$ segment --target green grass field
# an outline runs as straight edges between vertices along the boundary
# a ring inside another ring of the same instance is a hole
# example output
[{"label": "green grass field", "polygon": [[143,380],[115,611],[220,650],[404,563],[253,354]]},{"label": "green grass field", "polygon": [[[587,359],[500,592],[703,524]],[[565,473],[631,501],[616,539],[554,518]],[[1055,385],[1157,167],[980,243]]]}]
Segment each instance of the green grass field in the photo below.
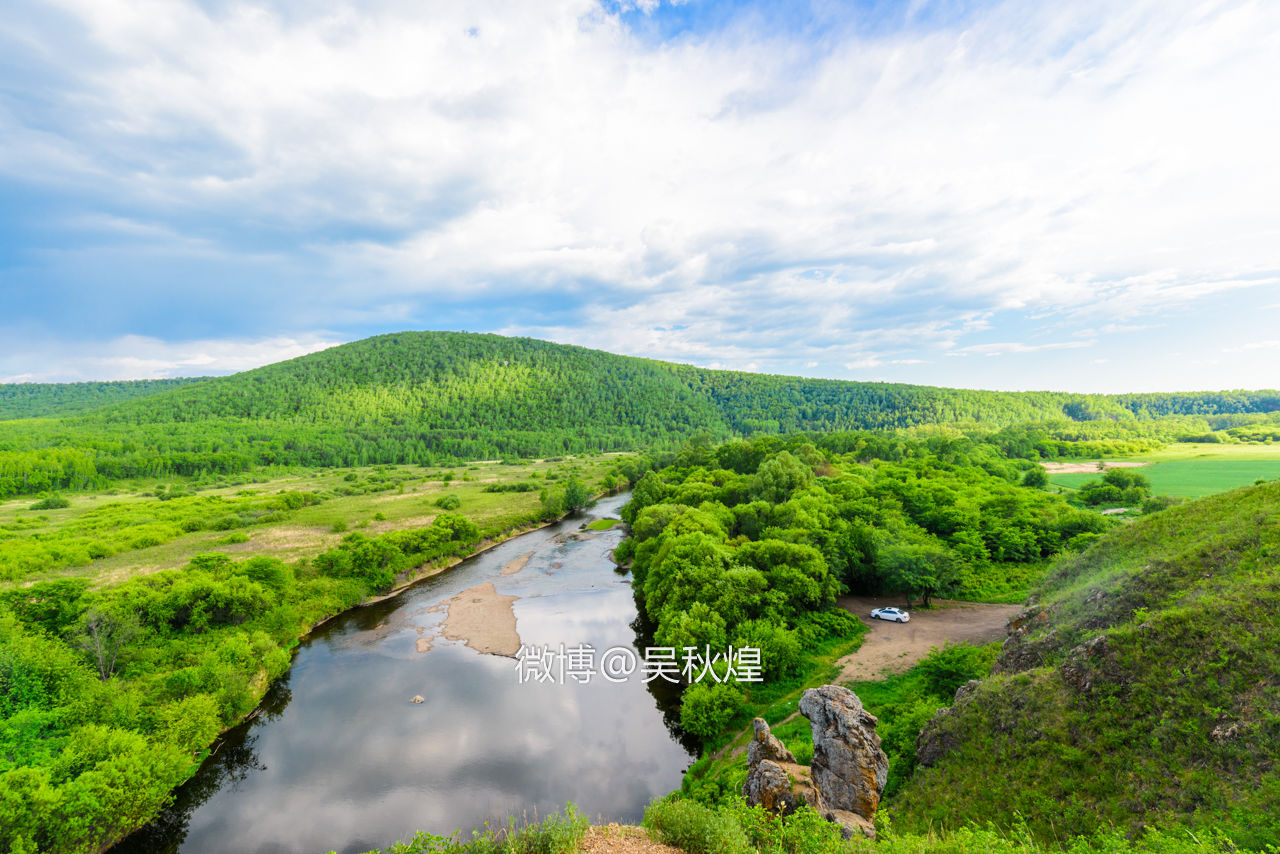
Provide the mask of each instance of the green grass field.
[{"label": "green grass field", "polygon": [[[1272,480],[1280,477],[1280,445],[1224,445],[1179,443],[1153,454],[1122,459],[1148,463],[1140,471],[1149,479],[1153,494],[1198,498],[1251,484],[1259,479]],[[1100,478],[1100,473],[1052,474],[1049,481],[1054,485],[1069,489],[1076,489],[1086,482]]]}]

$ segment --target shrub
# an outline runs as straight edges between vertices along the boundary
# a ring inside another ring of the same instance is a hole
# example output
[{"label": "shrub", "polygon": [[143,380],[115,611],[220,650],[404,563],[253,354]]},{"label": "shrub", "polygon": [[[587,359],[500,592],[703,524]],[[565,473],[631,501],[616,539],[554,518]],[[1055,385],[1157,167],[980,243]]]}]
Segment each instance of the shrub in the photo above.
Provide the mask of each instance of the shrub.
[{"label": "shrub", "polygon": [[730,684],[698,682],[687,687],[682,698],[680,717],[681,726],[687,731],[705,741],[719,734],[733,717],[743,700],[742,694]]},{"label": "shrub", "polygon": [[989,675],[998,651],[997,645],[977,646],[965,643],[947,645],[940,649],[935,648],[919,662],[916,668],[921,675],[928,691],[941,700],[950,701],[960,687],[970,680],[982,678]]},{"label": "shrub", "polygon": [[691,801],[671,798],[653,803],[644,811],[643,826],[656,833],[662,842],[682,849],[689,854],[746,854],[753,851],[751,843],[741,825],[731,813],[715,810]]},{"label": "shrub", "polygon": [[47,496],[41,500],[31,505],[29,509],[35,511],[41,510],[62,509],[70,506],[69,500],[60,495],[55,493]]},{"label": "shrub", "polygon": [[449,511],[458,509],[462,503],[460,498],[454,494],[447,494],[441,496],[435,500],[434,505],[444,510]]}]

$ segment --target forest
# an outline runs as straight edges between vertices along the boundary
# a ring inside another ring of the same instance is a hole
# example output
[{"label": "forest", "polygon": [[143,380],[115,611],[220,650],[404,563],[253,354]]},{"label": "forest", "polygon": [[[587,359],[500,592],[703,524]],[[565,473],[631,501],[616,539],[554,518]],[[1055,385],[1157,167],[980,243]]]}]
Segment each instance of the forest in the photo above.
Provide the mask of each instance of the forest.
[{"label": "forest", "polygon": [[[861,625],[834,605],[837,592],[868,594],[898,591],[926,606],[935,597],[1017,602],[1044,571],[1047,559],[1065,550],[1081,550],[1116,523],[1039,489],[1021,485],[1023,471],[991,445],[966,440],[889,441],[882,435],[835,434],[816,445],[800,437],[741,440],[710,448],[687,445],[669,467],[643,475],[623,513],[632,534],[618,549],[617,559],[630,561],[638,602],[655,628],[655,641],[664,647],[751,646],[761,649],[767,675],[777,680],[800,672],[806,652],[831,637],[856,636]],[[686,728],[710,739],[738,714],[741,699],[732,685],[696,685],[684,693],[682,718]]]},{"label": "forest", "polygon": [[0,497],[101,488],[120,479],[238,473],[273,466],[439,465],[473,459],[513,459],[599,452],[672,449],[695,433],[717,442],[739,436],[872,430],[932,431],[945,424],[979,439],[1000,431],[1011,455],[1026,456],[1033,447],[1044,458],[1149,449],[1180,436],[1211,435],[1223,442],[1280,430],[1280,394],[1275,391],[1182,393],[1105,396],[1041,392],[999,392],[811,379],[708,370],[533,340],[466,333],[410,332],[374,337],[226,378],[103,385],[107,390],[24,385],[7,397],[0,422]]}]

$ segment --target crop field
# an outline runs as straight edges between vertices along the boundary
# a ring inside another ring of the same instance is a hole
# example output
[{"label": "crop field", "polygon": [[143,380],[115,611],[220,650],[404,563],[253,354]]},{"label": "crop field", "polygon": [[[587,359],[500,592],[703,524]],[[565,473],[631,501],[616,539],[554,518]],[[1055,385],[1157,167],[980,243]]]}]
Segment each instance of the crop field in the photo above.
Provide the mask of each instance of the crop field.
[{"label": "crop field", "polygon": [[234,478],[232,482],[195,489],[181,482],[139,482],[101,493],[66,493],[70,507],[32,510],[37,501],[29,496],[0,503],[0,586],[72,576],[87,577],[98,583],[118,582],[136,575],[185,566],[195,554],[217,551],[241,558],[263,553],[289,562],[334,548],[349,531],[360,530],[372,536],[389,530],[427,526],[442,509],[437,502],[451,495],[459,501],[452,509],[472,520],[486,537],[532,522],[538,516],[540,489],[575,473],[595,492],[617,454],[513,464],[481,462],[436,469],[389,465],[343,469],[303,469],[285,473]]},{"label": "crop field", "polygon": [[[1280,478],[1280,445],[1223,445],[1186,443],[1172,445],[1156,453],[1123,459],[1149,464],[1138,470],[1149,480],[1153,494],[1197,498],[1252,484],[1258,479],[1269,480]],[[1088,481],[1098,479],[1099,473],[1051,474],[1050,483],[1066,489],[1076,489]]]}]

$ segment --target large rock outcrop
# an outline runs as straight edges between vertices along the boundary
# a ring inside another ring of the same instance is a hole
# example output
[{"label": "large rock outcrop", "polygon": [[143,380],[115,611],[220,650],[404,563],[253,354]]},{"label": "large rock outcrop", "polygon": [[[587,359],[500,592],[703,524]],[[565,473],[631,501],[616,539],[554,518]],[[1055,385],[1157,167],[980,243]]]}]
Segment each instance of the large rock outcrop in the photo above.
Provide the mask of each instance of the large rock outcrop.
[{"label": "large rock outcrop", "polygon": [[874,816],[887,781],[888,762],[875,729],[878,720],[865,710],[856,694],[840,686],[824,685],[819,688],[806,690],[799,704],[800,712],[810,720],[814,746],[811,775],[818,802],[815,807],[829,819],[841,825],[848,837],[855,831],[874,838]]},{"label": "large rock outcrop", "polygon": [[770,731],[768,724],[762,718],[756,718],[753,723],[753,737],[747,748],[748,762],[748,775],[744,785],[744,795],[749,805],[760,805],[770,811],[783,815],[791,814],[804,802],[808,800],[804,793],[805,787],[804,782],[795,782],[793,775],[807,781],[809,769],[796,764],[796,758]]},{"label": "large rock outcrop", "polygon": [[874,816],[887,779],[888,763],[875,730],[877,719],[864,710],[858,697],[848,689],[830,685],[806,691],[800,702],[800,712],[810,720],[814,745],[813,766],[795,765],[795,758],[770,731],[763,719],[755,719],[753,737],[748,747],[748,776],[743,790],[749,805],[759,804],[782,815],[795,811],[801,803],[808,803],[827,819],[840,825],[846,838],[858,833],[874,839]]}]

